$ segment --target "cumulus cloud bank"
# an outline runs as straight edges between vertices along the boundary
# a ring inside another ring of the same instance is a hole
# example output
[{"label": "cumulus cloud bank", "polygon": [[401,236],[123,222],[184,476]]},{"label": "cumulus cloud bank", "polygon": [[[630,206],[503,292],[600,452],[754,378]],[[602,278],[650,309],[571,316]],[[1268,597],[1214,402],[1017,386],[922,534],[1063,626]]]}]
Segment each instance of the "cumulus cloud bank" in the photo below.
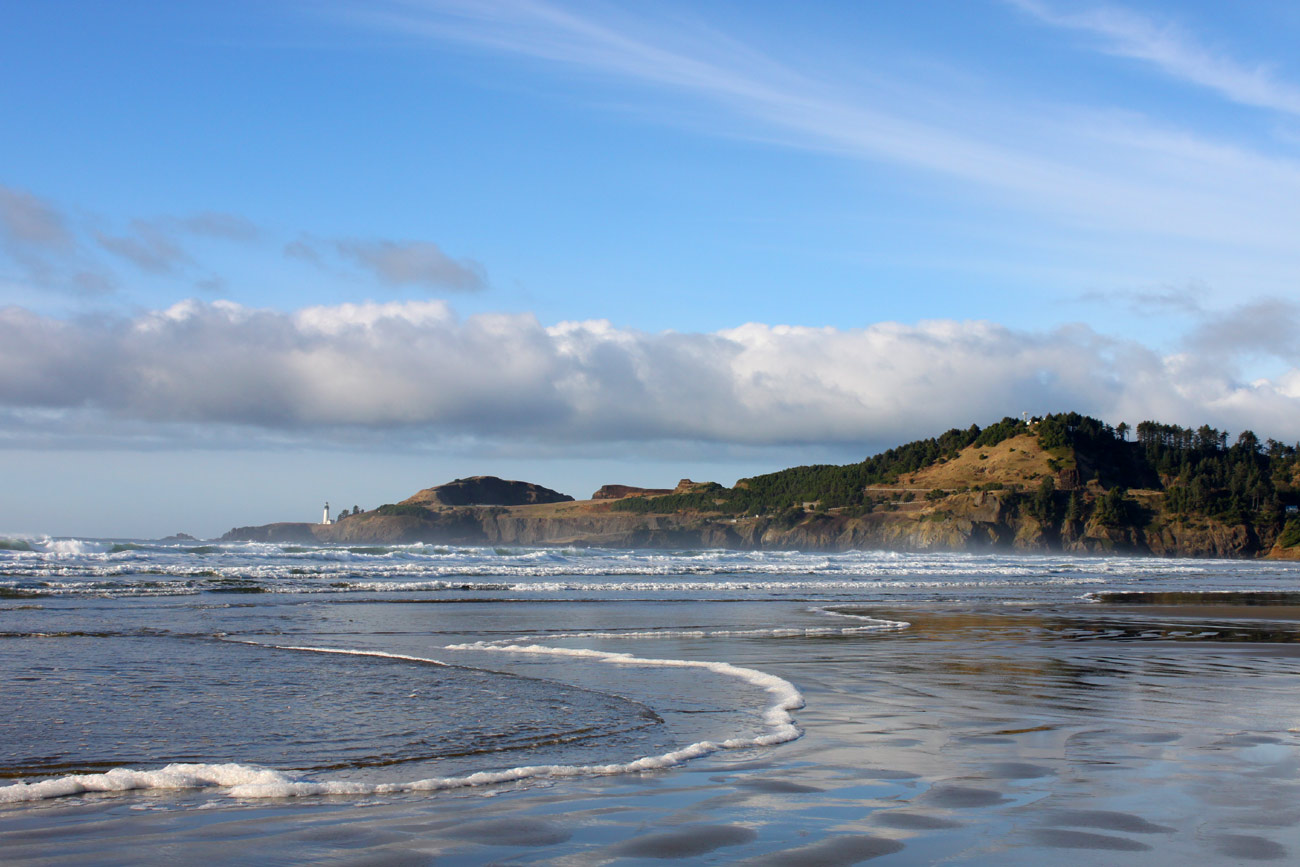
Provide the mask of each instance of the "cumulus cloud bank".
[{"label": "cumulus cloud bank", "polygon": [[461,319],[442,301],[348,304],[284,312],[193,300],[126,319],[59,320],[12,307],[0,312],[0,419],[94,415],[106,426],[237,425],[265,436],[355,430],[439,439],[470,437],[572,444],[668,440],[747,445],[895,442],[1009,414],[1075,409],[1117,421],[1149,418],[1255,428],[1263,434],[1291,437],[1299,433],[1300,370],[1272,380],[1238,381],[1224,363],[1209,365],[1190,355],[1161,355],[1132,342],[1113,340],[1080,325],[1044,332],[1019,331],[988,322],[882,323],[859,329],[813,328],[757,324],[711,333],[640,332],[597,320],[545,326],[529,314],[480,314]]}]

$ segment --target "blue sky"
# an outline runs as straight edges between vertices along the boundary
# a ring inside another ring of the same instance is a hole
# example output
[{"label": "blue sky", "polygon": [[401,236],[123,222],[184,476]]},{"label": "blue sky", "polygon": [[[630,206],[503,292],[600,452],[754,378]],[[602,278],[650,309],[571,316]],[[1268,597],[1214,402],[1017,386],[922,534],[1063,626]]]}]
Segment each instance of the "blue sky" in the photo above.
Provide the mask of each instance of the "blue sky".
[{"label": "blue sky", "polygon": [[1152,418],[1299,439],[1300,75],[1294,57],[1300,10],[1290,3],[1102,3],[1049,0],[841,3],[286,2],[181,4],[62,2],[0,4],[0,468],[12,482],[0,506],[0,533],[215,534],[236,523],[313,518],[320,499],[373,506],[456,476],[497,472],[585,495],[604,482],[663,485],[687,475],[723,480],[798,463],[852,460],[905,440],[1011,414],[1077,409],[1117,422]]}]

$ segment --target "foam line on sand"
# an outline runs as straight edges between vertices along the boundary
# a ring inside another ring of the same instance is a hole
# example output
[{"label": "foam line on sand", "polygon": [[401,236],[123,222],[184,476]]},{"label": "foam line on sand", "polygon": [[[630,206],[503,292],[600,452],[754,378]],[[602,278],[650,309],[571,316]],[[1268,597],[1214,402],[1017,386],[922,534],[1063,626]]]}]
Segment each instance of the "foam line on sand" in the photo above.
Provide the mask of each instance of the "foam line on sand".
[{"label": "foam line on sand", "polygon": [[[278,798],[319,795],[361,795],[426,792],[490,785],[539,778],[617,775],[670,768],[719,751],[774,746],[801,737],[791,712],[804,706],[803,697],[791,682],[769,673],[724,662],[642,657],[626,653],[580,648],[566,648],[527,643],[533,635],[510,639],[448,645],[445,650],[557,656],[625,666],[696,668],[741,681],[764,691],[769,699],[762,716],[764,732],[752,737],[738,736],[719,741],[699,741],[660,755],[640,757],[627,762],[598,765],[531,765],[454,777],[439,777],[406,782],[377,784],[351,781],[306,780],[289,773],[252,765],[177,763],[155,770],[117,768],[104,773],[67,775],[33,783],[20,782],[0,788],[0,804],[43,800],[74,795],[160,789],[224,788],[235,798]],[[632,633],[560,633],[546,638],[632,638],[725,635],[799,635],[859,632],[900,628],[907,624],[825,610],[829,614],[871,620],[869,625],[836,629],[679,630]],[[442,660],[376,651],[346,648],[268,645],[278,650],[375,657],[446,666]]]}]

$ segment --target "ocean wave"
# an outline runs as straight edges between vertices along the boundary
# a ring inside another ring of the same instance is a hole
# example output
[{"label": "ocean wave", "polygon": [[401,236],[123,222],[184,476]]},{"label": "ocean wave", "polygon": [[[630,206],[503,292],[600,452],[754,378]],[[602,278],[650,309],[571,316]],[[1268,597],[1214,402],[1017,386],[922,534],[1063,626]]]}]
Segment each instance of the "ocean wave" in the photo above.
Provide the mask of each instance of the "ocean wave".
[{"label": "ocean wave", "polygon": [[[375,580],[316,575],[317,581],[291,581],[263,577],[244,577],[236,570],[226,576],[210,573],[174,581],[116,582],[101,580],[59,581],[56,574],[41,572],[31,574],[46,579],[32,584],[0,580],[0,596],[44,597],[81,596],[110,598],[182,596],[231,592],[315,595],[346,594],[407,594],[506,593],[530,596],[561,596],[565,594],[616,594],[625,599],[629,593],[653,596],[705,593],[732,595],[747,593],[852,593],[866,590],[897,591],[972,589],[1003,589],[1044,586],[1033,579],[991,579],[962,581],[901,579],[795,580],[757,576],[748,580],[688,581],[582,580],[557,581]],[[1105,584],[1104,577],[1079,576],[1052,582],[1057,587]]]},{"label": "ocean wave", "polygon": [[1279,577],[1294,580],[1300,564],[1114,557],[876,552],[811,553],[710,550],[672,551],[431,546],[423,544],[339,547],[238,543],[207,545],[44,539],[27,550],[0,550],[0,594],[98,597],[177,596],[238,591],[275,594],[506,593],[528,596],[575,594],[664,594],[711,593],[826,594],[1018,589],[1027,587],[1066,588],[1107,584],[1131,586],[1209,578],[1224,589]]},{"label": "ocean wave", "polygon": [[[547,778],[618,775],[671,768],[718,751],[770,747],[797,739],[801,734],[791,713],[805,705],[802,696],[792,683],[775,675],[722,662],[643,657],[609,651],[494,642],[446,645],[446,650],[554,656],[624,666],[699,668],[762,690],[769,699],[761,714],[762,734],[699,741],[663,753],[614,763],[574,765],[535,765],[394,783],[369,783],[356,781],[307,779],[295,773],[236,763],[214,764],[174,763],[156,770],[117,768],[103,773],[67,775],[33,783],[19,782],[0,788],[0,804],[30,802],[90,793],[118,793],[145,790],[192,789],[224,789],[230,798],[255,799],[329,795],[368,795],[430,792]],[[390,658],[423,664],[446,665],[442,660],[358,649],[284,645],[273,648],[288,651]]]},{"label": "ocean wave", "polygon": [[58,558],[69,558],[93,554],[99,554],[106,553],[110,547],[108,543],[71,538],[59,539],[45,537],[31,543],[34,550],[38,553],[46,554]]}]

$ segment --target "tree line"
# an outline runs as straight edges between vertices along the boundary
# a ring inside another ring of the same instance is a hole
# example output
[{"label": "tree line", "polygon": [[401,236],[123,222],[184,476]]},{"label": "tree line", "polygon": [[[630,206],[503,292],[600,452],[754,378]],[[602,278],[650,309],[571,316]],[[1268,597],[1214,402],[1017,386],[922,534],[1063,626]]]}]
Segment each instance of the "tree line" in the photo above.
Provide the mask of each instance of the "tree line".
[{"label": "tree line", "polygon": [[998,422],[983,429],[974,423],[965,429],[954,428],[939,436],[910,442],[850,465],[813,465],[796,467],[740,480],[730,489],[717,485],[695,492],[654,497],[634,497],[617,501],[611,506],[614,510],[641,513],[668,513],[693,510],[762,515],[782,511],[806,502],[818,501],[822,508],[863,506],[867,501],[866,487],[895,484],[900,476],[928,467],[942,459],[951,459],[969,446],[989,447],[1026,431],[1025,422],[1007,416]]},{"label": "tree line", "polygon": [[[1300,464],[1300,444],[1291,445],[1244,430],[1233,440],[1229,433],[1206,425],[1190,428],[1147,420],[1131,428],[1072,412],[1032,418],[1030,427],[1042,448],[1077,468],[1079,482],[1095,479],[1101,489],[1058,490],[1054,478],[1044,478],[1034,492],[1006,492],[1004,500],[1049,525],[1088,520],[1111,526],[1139,525],[1150,518],[1128,494],[1130,488],[1159,491],[1165,511],[1175,516],[1206,516],[1232,523],[1281,526],[1286,507],[1300,503],[1296,482]],[[618,511],[649,513],[699,511],[791,517],[808,502],[854,514],[871,505],[868,487],[895,484],[901,476],[952,458],[969,446],[989,447],[1027,431],[1024,421],[1009,417],[986,427],[954,428],[937,437],[918,440],[891,449],[854,464],[800,466],[740,480],[733,489],[717,485],[689,493],[619,500],[611,506]]]}]

